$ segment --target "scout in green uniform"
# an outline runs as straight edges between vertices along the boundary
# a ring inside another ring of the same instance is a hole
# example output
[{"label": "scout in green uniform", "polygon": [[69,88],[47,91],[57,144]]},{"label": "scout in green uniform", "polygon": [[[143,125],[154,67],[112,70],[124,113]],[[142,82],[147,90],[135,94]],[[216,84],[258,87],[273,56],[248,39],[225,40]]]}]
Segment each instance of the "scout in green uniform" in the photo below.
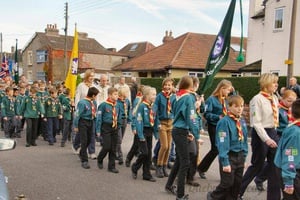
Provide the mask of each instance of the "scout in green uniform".
[{"label": "scout in green uniform", "polygon": [[35,146],[36,146],[36,142],[38,127],[38,121],[40,116],[44,118],[45,110],[44,112],[44,107],[40,100],[36,95],[37,91],[37,87],[31,87],[29,96],[27,96],[21,105],[20,111],[20,115],[24,117],[26,121],[26,147]]},{"label": "scout in green uniform", "polygon": [[7,95],[3,97],[1,105],[1,111],[4,123],[4,129],[5,137],[9,137],[10,138],[14,136],[15,124],[16,120],[17,108],[15,98],[13,95],[13,91],[14,92],[12,87],[7,87],[5,90],[6,94]]},{"label": "scout in green uniform", "polygon": [[50,97],[47,98],[44,104],[45,110],[45,117],[44,119],[47,123],[47,134],[49,145],[54,145],[52,144],[56,142],[56,133],[58,132],[59,128],[59,119],[63,118],[62,117],[62,108],[57,96],[57,92],[55,88],[51,88],[49,92],[50,93]]},{"label": "scout in green uniform", "polygon": [[70,140],[71,137],[72,123],[73,114],[75,105],[73,100],[71,100],[70,95],[70,89],[68,88],[67,87],[64,93],[64,97],[62,100],[63,118],[63,135],[61,143],[61,147],[64,147],[67,140],[68,139]]}]

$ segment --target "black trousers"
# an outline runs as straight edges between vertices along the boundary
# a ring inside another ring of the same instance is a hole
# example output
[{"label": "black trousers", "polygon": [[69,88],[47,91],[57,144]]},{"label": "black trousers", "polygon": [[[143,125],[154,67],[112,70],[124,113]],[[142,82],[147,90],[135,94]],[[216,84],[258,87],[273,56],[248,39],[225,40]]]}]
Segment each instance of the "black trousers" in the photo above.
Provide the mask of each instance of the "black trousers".
[{"label": "black trousers", "polygon": [[102,126],[101,131],[101,135],[103,139],[103,143],[102,148],[98,155],[97,159],[99,163],[103,163],[103,159],[105,158],[107,154],[109,154],[108,169],[115,169],[116,151],[117,142],[118,138],[118,129],[112,128],[112,124],[107,123],[103,123]]},{"label": "black trousers", "polygon": [[38,131],[38,127],[39,119],[37,118],[26,118],[26,143],[30,145],[35,144],[35,139],[36,141]]},{"label": "black trousers", "polygon": [[137,135],[138,134],[135,134],[133,139],[133,143],[127,155],[126,160],[131,161],[133,159],[134,155],[136,155],[139,149],[139,139]]},{"label": "black trousers", "polygon": [[[252,151],[251,164],[248,168],[243,177],[240,193],[241,197],[243,195],[247,187],[256,176],[260,173],[263,168],[266,158],[268,163],[267,166],[268,175],[267,173],[268,180],[267,191],[267,200],[280,200],[281,193],[280,192],[280,173],[276,167],[274,163],[274,159],[276,151],[276,148],[271,148],[266,145],[259,137],[253,127],[251,131],[252,138],[251,143]],[[271,139],[278,143],[279,138],[275,129],[269,129],[265,129]]]},{"label": "black trousers", "polygon": [[199,166],[198,167],[198,171],[201,172],[207,172],[210,166],[214,160],[217,156],[218,154],[218,150],[215,144],[216,140],[215,141],[216,130],[216,126],[208,123],[208,131],[210,140],[211,148],[210,150],[205,156],[202,160]]},{"label": "black trousers", "polygon": [[[296,176],[294,180],[294,193],[292,195],[288,194],[283,191],[284,187],[283,180],[281,180],[282,184],[282,190],[283,196],[283,200],[299,200],[300,198],[300,170],[297,170]],[[279,168],[280,172],[282,171]]]},{"label": "black trousers", "polygon": [[150,170],[151,161],[152,155],[152,144],[153,132],[153,128],[150,128],[144,127],[144,133],[145,141],[140,141],[138,142],[139,148],[140,153],[136,161],[132,166],[133,171],[137,172],[143,165],[143,178],[146,179],[150,179],[152,176]]},{"label": "black trousers", "polygon": [[221,178],[220,183],[212,193],[211,195],[212,199],[217,200],[233,200],[238,198],[239,193],[243,175],[245,159],[243,150],[242,151],[237,153],[235,152],[229,152],[229,160],[231,168],[231,172],[230,173],[226,172],[223,171],[223,167],[220,161],[219,162],[219,166],[220,176]]},{"label": "black trousers", "polygon": [[187,137],[188,133],[188,130],[183,129],[173,128],[172,133],[173,140],[175,144],[176,157],[175,162],[169,175],[168,180],[166,186],[172,186],[175,180],[176,176],[178,177],[177,182],[177,197],[181,198],[182,197],[184,196],[185,192],[185,180],[189,167],[190,157],[189,159],[188,145],[188,141]]},{"label": "black trousers", "polygon": [[87,120],[80,118],[78,124],[79,133],[77,134],[80,134],[80,141],[81,147],[79,155],[80,155],[81,161],[82,162],[88,162],[87,148],[90,143],[91,139],[91,135],[94,133],[93,130],[93,120]]}]

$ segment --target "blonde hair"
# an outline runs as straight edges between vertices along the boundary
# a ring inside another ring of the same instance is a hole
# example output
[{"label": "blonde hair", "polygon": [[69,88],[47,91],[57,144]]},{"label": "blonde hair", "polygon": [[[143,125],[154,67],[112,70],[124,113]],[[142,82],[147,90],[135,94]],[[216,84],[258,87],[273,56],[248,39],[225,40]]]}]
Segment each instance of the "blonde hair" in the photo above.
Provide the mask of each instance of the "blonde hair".
[{"label": "blonde hair", "polygon": [[118,90],[118,94],[120,98],[120,96],[124,97],[127,97],[129,95],[129,91],[128,88],[124,87],[120,87]]},{"label": "blonde hair", "polygon": [[135,115],[138,108],[142,101],[142,100],[146,99],[147,95],[148,97],[149,95],[152,91],[156,91],[156,89],[152,87],[148,86],[143,86],[142,92],[143,96],[143,98],[140,98],[136,105],[133,109],[132,114]]},{"label": "blonde hair", "polygon": [[269,86],[274,83],[277,83],[278,79],[278,76],[274,74],[269,73],[265,73],[263,74],[262,74],[258,82],[260,85],[261,90],[263,91]]},{"label": "blonde hair", "polygon": [[282,95],[282,99],[285,99],[291,96],[292,96],[296,98],[297,98],[297,94],[292,90],[287,89],[287,90],[284,91]]},{"label": "blonde hair", "polygon": [[93,73],[94,75],[94,71],[91,69],[87,69],[84,74],[83,80],[86,81],[88,80],[90,76],[92,76]]},{"label": "blonde hair", "polygon": [[220,98],[222,97],[221,90],[222,89],[227,88],[231,88],[232,86],[232,85],[231,81],[224,79],[220,81],[215,89],[212,93],[213,96],[218,96],[216,97]]}]

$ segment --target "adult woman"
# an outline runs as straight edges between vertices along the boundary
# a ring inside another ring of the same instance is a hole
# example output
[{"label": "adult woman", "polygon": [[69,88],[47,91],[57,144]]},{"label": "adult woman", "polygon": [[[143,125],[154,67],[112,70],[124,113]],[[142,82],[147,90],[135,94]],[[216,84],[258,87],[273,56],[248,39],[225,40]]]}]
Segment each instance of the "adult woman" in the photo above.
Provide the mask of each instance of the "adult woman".
[{"label": "adult woman", "polygon": [[252,153],[251,164],[248,168],[243,177],[240,194],[241,198],[247,187],[256,175],[260,172],[263,167],[266,157],[267,159],[268,174],[267,197],[268,200],[280,200],[280,184],[279,172],[277,171],[273,161],[276,151],[277,145],[279,138],[276,129],[279,125],[278,112],[278,100],[274,93],[278,86],[278,78],[275,74],[266,73],[261,76],[259,82],[261,90],[258,94],[251,99],[250,104],[250,125],[252,128],[251,132],[252,140],[251,139]]}]

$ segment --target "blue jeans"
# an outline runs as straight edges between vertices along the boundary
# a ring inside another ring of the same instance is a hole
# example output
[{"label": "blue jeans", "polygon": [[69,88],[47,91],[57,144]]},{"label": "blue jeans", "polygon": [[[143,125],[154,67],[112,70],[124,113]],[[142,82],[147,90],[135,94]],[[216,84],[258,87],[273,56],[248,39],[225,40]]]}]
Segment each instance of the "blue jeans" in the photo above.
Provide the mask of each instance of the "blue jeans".
[{"label": "blue jeans", "polygon": [[59,128],[59,121],[57,117],[47,117],[47,129],[48,141],[50,144],[56,142],[56,134]]}]

